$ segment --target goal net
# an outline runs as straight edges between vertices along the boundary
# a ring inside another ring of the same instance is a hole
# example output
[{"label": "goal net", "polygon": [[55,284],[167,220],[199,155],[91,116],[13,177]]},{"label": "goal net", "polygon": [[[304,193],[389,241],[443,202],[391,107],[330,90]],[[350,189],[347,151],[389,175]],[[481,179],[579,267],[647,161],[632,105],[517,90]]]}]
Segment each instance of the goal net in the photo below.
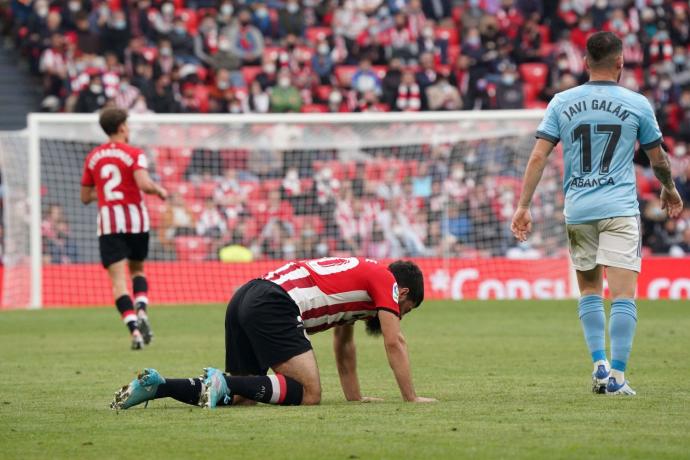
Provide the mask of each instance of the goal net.
[{"label": "goal net", "polygon": [[[282,260],[323,257],[363,256],[387,261],[402,258],[417,260],[426,275],[426,298],[556,298],[569,296],[568,266],[563,226],[560,155],[555,154],[533,202],[534,232],[527,245],[517,245],[508,228],[541,111],[501,111],[405,114],[198,115],[142,115],[130,117],[130,143],[144,149],[150,160],[151,175],[170,192],[168,201],[146,196],[151,229],[150,250],[146,267],[152,303],[192,304],[227,301],[237,286],[278,266]],[[0,136],[4,198],[4,228],[3,307],[106,305],[113,303],[108,279],[99,262],[95,203],[84,207],[78,198],[84,158],[94,146],[106,141],[94,115],[61,115],[31,114],[25,133]]]}]

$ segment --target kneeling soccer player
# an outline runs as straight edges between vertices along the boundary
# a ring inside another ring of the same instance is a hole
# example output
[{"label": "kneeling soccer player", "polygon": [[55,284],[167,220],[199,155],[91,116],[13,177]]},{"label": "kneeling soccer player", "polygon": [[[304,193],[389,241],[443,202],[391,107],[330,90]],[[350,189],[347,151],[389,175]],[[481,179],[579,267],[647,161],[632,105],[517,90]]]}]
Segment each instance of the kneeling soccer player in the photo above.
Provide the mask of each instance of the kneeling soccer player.
[{"label": "kneeling soccer player", "polygon": [[[312,405],[321,403],[321,387],[318,367],[308,335],[334,327],[334,351],[343,392],[348,401],[365,401],[373,399],[361,396],[357,372],[353,325],[356,320],[365,320],[369,333],[382,334],[388,359],[404,400],[414,402],[431,402],[436,400],[417,396],[413,385],[406,344],[400,328],[400,318],[420,305],[424,296],[423,274],[417,265],[408,261],[397,261],[386,267],[371,259],[353,258],[329,258],[292,262],[244,285],[234,294],[227,308],[225,324],[226,359],[225,374],[214,368],[206,368],[201,378],[165,379],[155,369],[145,369],[136,379],[116,393],[110,408],[125,409],[149,400],[169,397],[185,403],[211,408],[222,405],[262,403],[286,405]],[[270,368],[276,375],[266,375]]]}]

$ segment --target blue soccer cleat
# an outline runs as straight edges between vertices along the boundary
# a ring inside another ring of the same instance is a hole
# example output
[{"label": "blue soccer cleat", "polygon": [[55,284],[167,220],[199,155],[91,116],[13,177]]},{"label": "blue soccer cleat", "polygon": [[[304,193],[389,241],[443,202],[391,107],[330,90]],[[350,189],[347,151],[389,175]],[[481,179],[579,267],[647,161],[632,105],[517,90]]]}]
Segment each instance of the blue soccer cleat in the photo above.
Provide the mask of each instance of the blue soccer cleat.
[{"label": "blue soccer cleat", "polygon": [[111,409],[116,410],[124,410],[150,400],[154,398],[157,389],[160,384],[165,383],[165,379],[154,369],[146,368],[128,385],[124,386],[116,392],[113,400],[110,405]]},{"label": "blue soccer cleat", "polygon": [[606,395],[636,395],[636,393],[629,385],[627,380],[619,384],[614,377],[610,377],[606,389]]},{"label": "blue soccer cleat", "polygon": [[603,364],[598,366],[596,371],[592,373],[592,391],[597,394],[605,394],[607,385],[609,381],[610,374],[610,370]]},{"label": "blue soccer cleat", "polygon": [[201,377],[204,385],[204,389],[201,395],[199,403],[200,406],[206,408],[215,408],[222,400],[224,405],[230,405],[232,401],[232,396],[229,390],[224,374],[219,369],[208,367],[210,368],[204,368],[204,373]]}]

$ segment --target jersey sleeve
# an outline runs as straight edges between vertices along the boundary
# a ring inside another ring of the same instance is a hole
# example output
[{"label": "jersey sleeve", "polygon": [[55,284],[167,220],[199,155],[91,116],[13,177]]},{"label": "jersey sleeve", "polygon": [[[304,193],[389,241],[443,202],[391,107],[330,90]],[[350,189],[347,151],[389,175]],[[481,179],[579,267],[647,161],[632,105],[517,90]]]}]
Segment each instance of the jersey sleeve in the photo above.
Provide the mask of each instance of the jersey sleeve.
[{"label": "jersey sleeve", "polygon": [[557,97],[554,97],[549,103],[542,121],[537,129],[536,136],[538,138],[544,139],[556,145],[560,140],[560,132],[558,120],[558,111],[557,107],[559,104]]},{"label": "jersey sleeve", "polygon": [[132,154],[135,160],[134,164],[131,169],[134,171],[143,169],[144,170],[148,170],[148,159],[146,155],[143,150],[135,150]]},{"label": "jersey sleeve", "polygon": [[87,166],[85,163],[84,167],[81,181],[81,185],[87,187],[91,187],[95,186],[95,183],[92,172]]},{"label": "jersey sleeve", "polygon": [[377,310],[386,310],[400,317],[400,309],[398,303],[398,285],[392,273],[383,267],[377,267],[376,273],[372,273],[369,277],[369,287],[368,292],[374,303]]},{"label": "jersey sleeve", "polygon": [[639,121],[638,140],[642,148],[646,150],[656,147],[662,143],[663,139],[654,111],[649,101],[645,98]]}]

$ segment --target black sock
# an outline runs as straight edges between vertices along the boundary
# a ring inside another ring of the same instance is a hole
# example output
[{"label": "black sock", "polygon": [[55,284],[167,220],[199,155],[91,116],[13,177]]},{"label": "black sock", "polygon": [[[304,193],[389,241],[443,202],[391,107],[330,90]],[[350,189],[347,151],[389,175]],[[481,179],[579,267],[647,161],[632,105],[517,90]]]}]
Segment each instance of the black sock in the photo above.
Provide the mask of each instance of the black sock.
[{"label": "black sock", "polygon": [[157,399],[169,397],[186,404],[194,405],[198,405],[202,388],[202,380],[198,378],[178,379],[166,379],[166,382],[158,386],[154,399]]},{"label": "black sock", "polygon": [[234,395],[238,395],[255,401],[269,404],[288,405],[297,405],[301,404],[303,395],[303,388],[301,384],[295,380],[280,374],[265,376],[225,376],[230,392]]},{"label": "black sock", "polygon": [[116,299],[115,303],[123,321],[129,329],[130,333],[137,329],[137,319],[136,315],[134,311],[134,306],[131,297],[126,294]]},{"label": "black sock", "polygon": [[137,275],[132,280],[132,284],[134,295],[134,300],[137,310],[142,310],[146,311],[148,303],[148,285],[146,277],[141,275]]}]

